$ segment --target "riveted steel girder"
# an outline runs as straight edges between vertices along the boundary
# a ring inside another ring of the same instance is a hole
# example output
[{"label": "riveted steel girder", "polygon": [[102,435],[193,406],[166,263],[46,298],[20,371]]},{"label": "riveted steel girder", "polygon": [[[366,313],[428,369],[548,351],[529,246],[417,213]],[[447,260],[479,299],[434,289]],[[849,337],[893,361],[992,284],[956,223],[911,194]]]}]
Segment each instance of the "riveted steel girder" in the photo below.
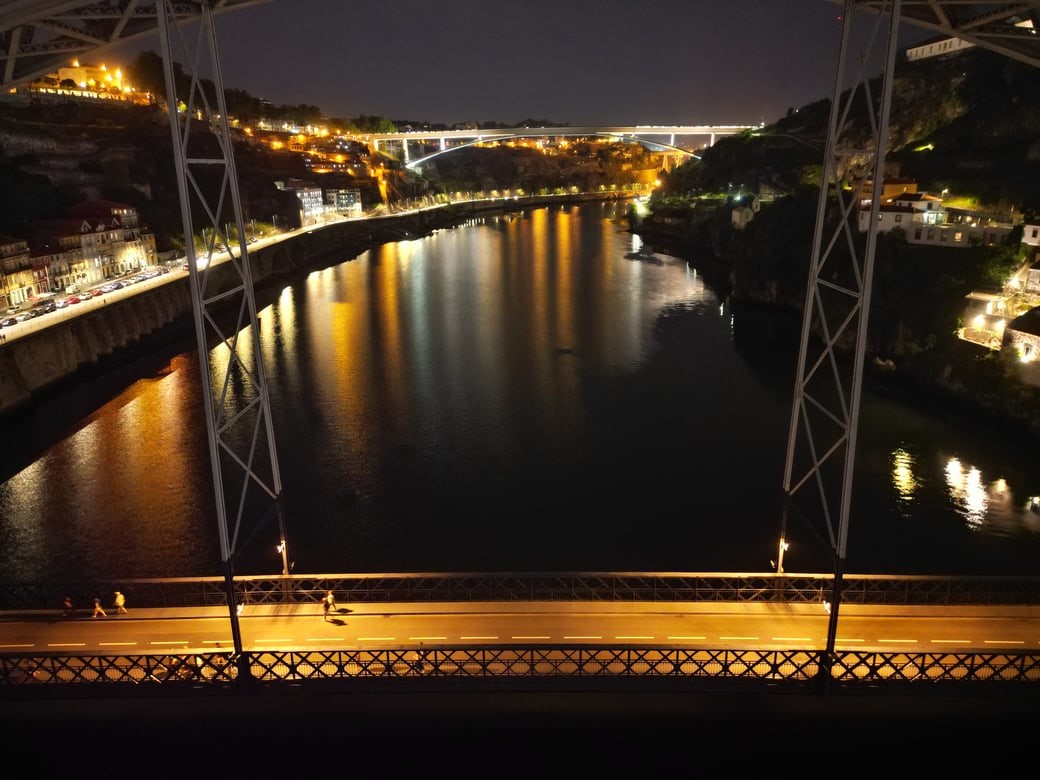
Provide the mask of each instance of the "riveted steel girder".
[{"label": "riveted steel girder", "polygon": [[[12,0],[0,0],[0,86],[8,90],[53,72],[74,58],[86,55],[97,55],[118,44],[158,32],[157,0]],[[204,7],[214,14],[264,3],[271,0],[180,0],[167,3],[169,15],[180,24],[200,20]]]},{"label": "riveted steel girder", "polygon": [[[1018,2],[980,2],[976,0],[903,0],[899,13],[900,22],[933,31],[939,36],[955,37],[1034,66],[1040,65],[1040,2],[1033,0]],[[887,0],[856,0],[853,4],[856,8],[878,14],[888,14],[891,3]],[[1031,27],[1022,22],[1031,22]]]}]

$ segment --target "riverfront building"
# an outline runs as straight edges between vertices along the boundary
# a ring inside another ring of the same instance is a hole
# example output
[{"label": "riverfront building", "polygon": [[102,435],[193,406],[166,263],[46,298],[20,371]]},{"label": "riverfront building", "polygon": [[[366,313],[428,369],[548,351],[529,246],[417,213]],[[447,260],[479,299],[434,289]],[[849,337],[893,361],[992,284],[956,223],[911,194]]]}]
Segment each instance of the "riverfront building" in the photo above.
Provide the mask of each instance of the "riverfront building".
[{"label": "riverfront building", "polygon": [[30,302],[37,296],[88,287],[156,264],[155,235],[141,224],[136,209],[125,204],[95,199],[85,201],[68,209],[63,217],[37,221],[30,225],[28,240],[0,239],[0,305],[4,310]]}]

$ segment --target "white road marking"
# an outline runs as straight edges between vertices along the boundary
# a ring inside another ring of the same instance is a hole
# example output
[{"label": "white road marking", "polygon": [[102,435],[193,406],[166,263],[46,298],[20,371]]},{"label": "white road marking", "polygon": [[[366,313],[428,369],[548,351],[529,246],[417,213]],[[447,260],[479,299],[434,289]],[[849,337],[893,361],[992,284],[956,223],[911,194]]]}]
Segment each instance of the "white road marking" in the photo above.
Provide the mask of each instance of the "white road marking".
[{"label": "white road marking", "polygon": [[930,642],[937,644],[969,644],[970,640],[952,639],[934,639]]},{"label": "white road marking", "polygon": [[138,642],[100,642],[98,646],[136,646]]},{"label": "white road marking", "polygon": [[48,643],[47,647],[84,647],[86,643]]},{"label": "white road marking", "polygon": [[809,637],[773,637],[771,641],[798,642],[810,642],[813,640]]},{"label": "white road marking", "polygon": [[701,640],[705,640],[707,636],[668,636],[667,639],[673,641]]},{"label": "white road marking", "polygon": [[188,644],[187,640],[177,640],[175,641],[157,641],[149,643],[152,645],[186,645]]},{"label": "white road marking", "polygon": [[531,635],[529,636],[522,635],[518,636],[512,636],[511,638],[515,640],[529,640],[542,639],[547,640],[551,638],[548,636],[539,636]]},{"label": "white road marking", "polygon": [[463,640],[497,640],[500,638],[497,636],[464,636],[459,637]]},{"label": "white road marking", "polygon": [[306,639],[306,641],[311,642],[339,642],[343,639],[336,637],[327,637],[315,638],[311,637]]},{"label": "white road marking", "polygon": [[838,637],[835,641],[846,643],[861,643],[865,642],[865,639],[859,638],[850,638]]},{"label": "white road marking", "polygon": [[984,640],[984,644],[1013,644],[1018,645],[1025,644],[1025,641],[1015,640]]},{"label": "white road marking", "polygon": [[408,637],[409,641],[435,641],[439,640],[444,641],[448,638],[445,636],[419,636],[415,637]]},{"label": "white road marking", "polygon": [[880,643],[907,643],[916,644],[918,640],[914,639],[891,639],[879,638],[877,641]]},{"label": "white road marking", "polygon": [[756,641],[760,638],[756,636],[720,636],[720,640],[747,640]]},{"label": "white road marking", "polygon": [[652,640],[656,638],[651,635],[642,636],[640,635],[617,635],[614,639],[623,640]]},{"label": "white road marking", "polygon": [[564,638],[566,640],[601,640],[603,636],[587,635],[565,635]]},{"label": "white road marking", "polygon": [[9,648],[28,648],[35,646],[32,644],[0,644],[0,649]]},{"label": "white road marking", "polygon": [[358,641],[396,641],[396,637],[357,637]]}]

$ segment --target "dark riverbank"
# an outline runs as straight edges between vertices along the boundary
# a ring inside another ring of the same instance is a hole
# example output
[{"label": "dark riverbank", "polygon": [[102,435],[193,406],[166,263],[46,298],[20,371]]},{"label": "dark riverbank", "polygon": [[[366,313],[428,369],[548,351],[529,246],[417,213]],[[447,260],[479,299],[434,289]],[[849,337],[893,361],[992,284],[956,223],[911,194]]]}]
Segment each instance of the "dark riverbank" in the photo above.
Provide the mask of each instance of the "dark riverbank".
[{"label": "dark riverbank", "polygon": [[[1007,356],[954,338],[946,346],[892,360],[886,356],[867,354],[863,383],[876,395],[893,398],[912,407],[976,425],[981,435],[996,436],[1021,444],[1040,444],[1040,389],[1022,383],[1008,363]],[[639,235],[645,243],[663,252],[686,258],[698,271],[720,298],[728,299],[748,316],[774,321],[772,326],[799,332],[802,325],[802,312],[789,304],[760,299],[735,288],[730,261],[717,255],[707,240],[694,240],[692,236],[703,236],[705,228],[673,218],[668,222],[657,220],[630,221],[630,230]],[[768,289],[768,284],[755,289]]]}]

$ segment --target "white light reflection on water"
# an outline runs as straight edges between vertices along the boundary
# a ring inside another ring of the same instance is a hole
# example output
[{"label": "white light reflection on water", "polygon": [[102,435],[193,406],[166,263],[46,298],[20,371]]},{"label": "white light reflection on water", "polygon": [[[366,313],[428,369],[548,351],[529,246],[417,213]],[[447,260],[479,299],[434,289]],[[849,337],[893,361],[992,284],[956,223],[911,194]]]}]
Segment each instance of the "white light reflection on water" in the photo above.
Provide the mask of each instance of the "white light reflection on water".
[{"label": "white light reflection on water", "polygon": [[977,529],[985,522],[989,499],[986,488],[982,484],[981,472],[974,466],[964,467],[958,458],[954,457],[949,459],[945,468],[946,478],[949,494],[957,511],[966,521],[970,528]]},{"label": "white light reflection on water", "polygon": [[[979,467],[963,463],[959,457],[948,457],[943,468],[949,502],[955,513],[964,520],[967,527],[977,531],[986,528],[988,532],[1003,535],[1021,531],[1040,532],[1040,497],[1029,497],[1016,502],[1012,488],[1003,476],[988,481]],[[891,454],[891,479],[900,513],[906,518],[912,518],[915,513],[914,503],[919,499],[924,487],[920,472],[925,465],[915,453],[903,447],[897,447]]]}]

